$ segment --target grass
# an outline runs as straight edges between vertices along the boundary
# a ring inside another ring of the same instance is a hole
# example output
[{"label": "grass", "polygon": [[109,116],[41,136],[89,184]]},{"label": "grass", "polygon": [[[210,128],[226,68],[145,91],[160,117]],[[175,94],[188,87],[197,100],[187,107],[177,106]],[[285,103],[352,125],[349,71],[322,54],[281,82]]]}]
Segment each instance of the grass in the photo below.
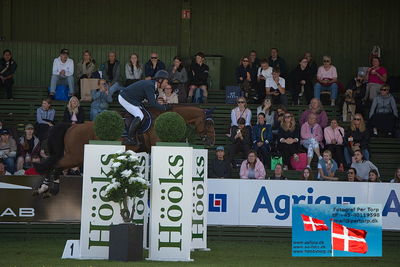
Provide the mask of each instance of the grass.
[{"label": "grass", "polygon": [[383,249],[384,257],[380,258],[291,258],[291,243],[288,241],[255,242],[241,241],[237,242],[229,241],[213,241],[209,242],[209,247],[212,251],[206,252],[197,251],[192,253],[192,258],[194,262],[183,263],[165,262],[151,262],[147,261],[139,262],[118,262],[91,260],[62,260],[61,256],[66,240],[65,238],[41,238],[14,239],[8,238],[0,238],[0,267],[62,267],[66,266],[71,267],[99,267],[140,266],[249,266],[253,267],[258,266],[346,266],[355,266],[356,264],[362,266],[400,266],[400,260],[398,256],[399,242],[384,244]]}]

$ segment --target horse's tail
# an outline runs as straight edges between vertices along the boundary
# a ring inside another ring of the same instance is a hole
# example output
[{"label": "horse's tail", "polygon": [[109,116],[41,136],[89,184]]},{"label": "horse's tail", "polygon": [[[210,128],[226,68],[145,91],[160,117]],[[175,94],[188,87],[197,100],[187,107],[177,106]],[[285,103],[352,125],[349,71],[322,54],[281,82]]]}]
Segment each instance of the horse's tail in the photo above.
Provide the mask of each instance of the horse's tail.
[{"label": "horse's tail", "polygon": [[41,174],[46,174],[50,171],[55,168],[58,161],[63,157],[64,153],[64,137],[67,130],[71,127],[71,123],[61,123],[56,125],[50,129],[47,141],[48,142],[47,147],[48,145],[49,157],[41,163],[35,163],[34,166],[37,172]]}]

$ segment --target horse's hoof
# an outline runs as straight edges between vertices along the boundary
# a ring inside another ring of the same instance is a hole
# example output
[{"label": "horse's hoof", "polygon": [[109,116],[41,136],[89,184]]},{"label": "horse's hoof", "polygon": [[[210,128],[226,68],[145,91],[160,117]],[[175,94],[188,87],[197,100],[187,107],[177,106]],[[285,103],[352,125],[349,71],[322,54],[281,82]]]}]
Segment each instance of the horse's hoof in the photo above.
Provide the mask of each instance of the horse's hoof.
[{"label": "horse's hoof", "polygon": [[53,195],[49,192],[46,192],[42,194],[42,198],[44,199],[49,198]]}]

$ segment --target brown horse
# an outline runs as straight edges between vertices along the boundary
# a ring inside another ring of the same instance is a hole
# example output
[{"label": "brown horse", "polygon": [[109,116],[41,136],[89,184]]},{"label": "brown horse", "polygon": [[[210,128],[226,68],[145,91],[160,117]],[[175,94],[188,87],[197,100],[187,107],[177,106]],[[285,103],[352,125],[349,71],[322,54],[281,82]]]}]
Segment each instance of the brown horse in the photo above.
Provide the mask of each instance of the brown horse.
[{"label": "brown horse", "polygon": [[[97,140],[94,130],[94,122],[84,122],[86,123],[73,125],[67,124],[58,124],[49,131],[48,145],[50,157],[43,162],[35,165],[36,170],[41,174],[45,175],[44,181],[40,188],[33,193],[35,194],[48,193],[42,196],[47,197],[57,194],[59,185],[57,182],[63,170],[83,165],[84,145],[89,143],[89,140]],[[195,106],[173,106],[171,111],[180,114],[188,124],[194,125],[197,133],[201,135],[205,144],[213,146],[215,141],[215,133],[213,121],[207,117],[207,111]],[[136,147],[128,146],[127,148],[137,152],[144,151],[149,152],[152,146],[159,140],[154,131],[154,124],[143,136],[144,147]],[[150,109],[154,120],[163,112],[154,109]],[[43,184],[47,185],[43,188]]]}]

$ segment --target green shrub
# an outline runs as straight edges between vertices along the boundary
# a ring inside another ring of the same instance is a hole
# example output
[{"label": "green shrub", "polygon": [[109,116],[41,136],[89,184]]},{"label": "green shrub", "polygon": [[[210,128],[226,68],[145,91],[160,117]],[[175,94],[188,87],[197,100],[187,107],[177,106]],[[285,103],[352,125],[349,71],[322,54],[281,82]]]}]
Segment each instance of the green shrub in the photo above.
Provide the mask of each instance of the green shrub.
[{"label": "green shrub", "polygon": [[124,130],[124,123],[123,119],[120,114],[114,111],[104,111],[96,116],[94,123],[94,130],[96,135],[100,140],[109,141],[114,141],[120,138]]},{"label": "green shrub", "polygon": [[156,134],[161,141],[166,142],[180,142],[184,141],[186,134],[186,123],[182,117],[178,113],[174,112],[167,112],[160,115],[155,121],[155,130]]}]

